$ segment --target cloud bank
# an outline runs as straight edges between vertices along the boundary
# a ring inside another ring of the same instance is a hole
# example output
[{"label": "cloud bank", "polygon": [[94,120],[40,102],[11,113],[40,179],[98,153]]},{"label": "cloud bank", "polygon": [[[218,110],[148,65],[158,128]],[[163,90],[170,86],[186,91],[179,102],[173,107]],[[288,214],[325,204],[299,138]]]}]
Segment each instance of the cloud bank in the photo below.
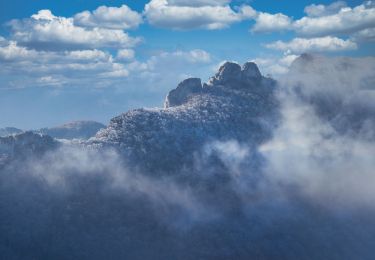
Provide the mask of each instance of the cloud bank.
[{"label": "cloud bank", "polygon": [[267,48],[279,50],[284,51],[290,51],[299,54],[307,52],[333,51],[339,51],[352,50],[357,49],[357,44],[350,40],[343,40],[339,38],[326,36],[327,37],[311,38],[307,39],[303,38],[295,38],[289,42],[277,41],[273,43],[265,45]]},{"label": "cloud bank", "polygon": [[115,29],[107,29],[106,26],[102,27],[99,23],[99,26],[91,28],[75,26],[73,18],[57,17],[52,14],[50,10],[41,10],[37,13],[28,18],[21,20],[13,20],[8,23],[12,31],[12,39],[26,46],[37,49],[46,50],[66,48],[77,49],[111,47],[109,48],[132,47],[138,43],[139,43],[140,39],[130,37],[128,34],[121,30]]},{"label": "cloud bank", "polygon": [[207,29],[212,30],[225,28],[234,23],[240,22],[240,21],[251,18],[255,15],[255,11],[249,6],[244,5],[239,8],[238,11],[233,10],[229,3],[231,1],[188,1],[178,1],[156,0],[151,0],[145,7],[144,13],[147,19],[150,24],[158,27],[165,28],[185,30],[192,29]]},{"label": "cloud bank", "polygon": [[74,24],[83,27],[100,27],[110,29],[122,29],[124,30],[137,28],[142,22],[142,16],[138,13],[132,10],[126,5],[122,5],[121,7],[113,7],[101,6],[92,12],[86,11],[79,13],[74,16]]}]

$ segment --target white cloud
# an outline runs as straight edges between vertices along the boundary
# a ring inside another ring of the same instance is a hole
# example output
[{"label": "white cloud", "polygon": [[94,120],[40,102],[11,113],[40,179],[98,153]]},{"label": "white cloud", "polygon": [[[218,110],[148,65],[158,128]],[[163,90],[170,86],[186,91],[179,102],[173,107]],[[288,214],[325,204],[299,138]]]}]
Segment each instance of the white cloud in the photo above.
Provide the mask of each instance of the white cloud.
[{"label": "white cloud", "polygon": [[142,22],[142,17],[138,12],[131,10],[127,5],[123,5],[120,7],[113,7],[101,6],[92,12],[86,11],[79,13],[74,16],[74,24],[79,26],[86,27],[96,27],[112,29],[132,29],[138,27]]},{"label": "white cloud", "polygon": [[40,10],[37,14],[33,14],[31,17],[32,19],[37,20],[42,20],[51,21],[57,18],[57,17],[53,15],[51,11],[47,9],[43,9],[45,10]]},{"label": "white cloud", "polygon": [[[38,86],[83,86],[95,87],[101,85],[107,78],[120,77],[125,77],[129,74],[124,64],[115,62],[111,54],[97,49],[89,50],[59,51],[39,51],[19,46],[14,40],[6,43],[2,42],[0,46],[0,61],[2,61],[2,69],[0,72],[0,76],[15,78],[16,80],[11,82],[6,80],[2,83],[4,88],[14,87],[15,88],[20,88]],[[107,85],[111,83],[107,81]]]},{"label": "white cloud", "polygon": [[[273,140],[261,146],[261,150],[268,161],[270,179],[278,183],[283,182],[289,185],[301,187],[302,192],[323,203],[335,202],[347,207],[354,206],[369,206],[373,208],[375,176],[373,168],[373,156],[375,152],[375,134],[374,130],[375,118],[375,95],[373,85],[375,61],[373,57],[360,58],[340,57],[329,58],[315,55],[304,55],[292,64],[290,71],[280,83],[281,95],[280,95],[282,122],[274,134]],[[297,88],[298,93],[293,92]]]},{"label": "white cloud", "polygon": [[312,38],[308,39],[302,38],[296,38],[289,42],[277,41],[266,45],[267,48],[279,50],[284,51],[290,51],[294,53],[312,52],[331,51],[339,51],[352,50],[357,48],[357,44],[350,40],[345,40],[335,37],[325,36],[327,37]]},{"label": "white cloud", "polygon": [[152,0],[147,4],[146,4],[144,13],[147,19],[150,24],[158,27],[184,30],[189,29],[219,29],[228,27],[231,24],[250,18],[255,15],[255,11],[249,6],[241,6],[237,12],[232,9],[229,5],[225,5],[227,1],[220,1],[214,4],[214,1],[193,1],[190,5],[186,5],[187,1]]},{"label": "white cloud", "polygon": [[279,76],[288,72],[290,66],[295,59],[298,58],[298,55],[291,54],[287,52],[281,57],[272,57],[258,58],[251,60],[256,63],[262,72],[262,74],[269,74],[273,77],[275,76]]},{"label": "white cloud", "polygon": [[[152,89],[164,95],[167,90],[174,87],[179,81],[189,76],[197,76],[202,75],[202,71],[207,71],[211,60],[210,54],[202,50],[181,51],[167,52],[163,51],[142,62],[136,60],[134,50],[130,49],[120,49],[114,58],[109,52],[96,49],[81,50],[47,51],[35,50],[20,46],[16,42],[0,39],[0,60],[2,64],[0,75],[4,80],[1,88],[21,88],[39,86],[57,86],[62,87],[67,86],[88,87],[92,88],[114,86],[127,88],[144,93],[145,89]],[[139,88],[140,84],[144,88]]]},{"label": "white cloud", "polygon": [[141,39],[131,37],[126,33],[121,30],[108,29],[95,27],[91,29],[75,26],[73,22],[73,18],[57,17],[52,14],[49,10],[42,10],[37,13],[39,14],[32,15],[30,19],[16,20],[12,20],[9,24],[12,30],[11,38],[22,44],[37,49],[66,49],[77,48],[79,49],[109,47],[117,48],[122,47],[130,47],[136,45]]},{"label": "white cloud", "polygon": [[[210,63],[211,59],[210,54],[204,50],[196,49],[197,50],[186,51],[162,52],[158,54],[153,56],[146,62],[147,66],[147,70],[152,73],[157,72],[158,76],[167,77],[168,74],[172,78],[176,77],[171,75],[177,74],[181,73],[179,78],[183,79],[187,77],[188,70],[184,71],[184,68],[187,68],[191,66],[202,64],[206,64]],[[169,69],[173,67],[173,70]]]},{"label": "white cloud", "polygon": [[285,15],[280,13],[275,14],[263,13],[259,13],[256,18],[256,23],[252,29],[253,32],[269,32],[289,29],[291,26],[292,19]]},{"label": "white cloud", "polygon": [[178,6],[190,6],[194,7],[205,6],[212,6],[225,5],[230,3],[232,1],[230,0],[168,0],[168,4]]},{"label": "white cloud", "polygon": [[366,29],[375,28],[375,9],[374,4],[371,0],[366,2],[353,8],[347,7],[345,3],[340,1],[327,5],[310,5],[305,8],[305,13],[308,15],[297,20],[293,20],[292,18],[280,13],[276,14],[263,13],[259,12],[255,19],[256,23],[251,30],[254,32],[273,32],[283,30],[291,30],[306,37],[316,37],[342,35],[346,35],[350,36],[355,33]]},{"label": "white cloud", "polygon": [[290,66],[294,61],[296,59],[300,56],[292,54],[291,54],[288,54],[288,53],[282,57],[279,62],[283,65]]},{"label": "white cloud", "polygon": [[206,63],[211,61],[211,58],[209,53],[203,50],[195,49],[196,50],[188,51],[189,52],[177,51],[167,55],[177,56],[175,57],[181,57],[193,63]]},{"label": "white cloud", "polygon": [[134,59],[135,55],[135,54],[134,50],[130,49],[121,49],[117,51],[116,59],[125,61],[132,60]]},{"label": "white cloud", "polygon": [[45,87],[59,87],[66,83],[62,77],[56,77],[51,75],[49,76],[43,76],[38,79],[37,78],[35,82],[38,86]]},{"label": "white cloud", "polygon": [[340,9],[347,6],[345,2],[343,1],[336,1],[338,2],[333,2],[333,3],[329,5],[325,5],[319,4],[318,5],[314,4],[307,6],[306,6],[304,10],[306,14],[310,17],[317,17],[329,15],[337,13]]},{"label": "white cloud", "polygon": [[129,71],[127,69],[120,67],[117,70],[116,67],[118,66],[115,66],[115,69],[111,71],[107,72],[104,72],[100,74],[101,77],[110,78],[125,78],[129,76]]},{"label": "white cloud", "polygon": [[75,60],[80,60],[99,61],[108,61],[112,58],[111,57],[109,54],[99,50],[93,49],[95,50],[82,50],[66,52],[65,53],[67,56]]},{"label": "white cloud", "polygon": [[[324,204],[328,201],[339,203],[348,207],[353,205],[362,206],[373,206],[375,177],[373,170],[374,143],[337,135],[333,128],[315,114],[313,108],[306,104],[293,100],[293,97],[287,97],[283,102],[282,114],[283,118],[283,123],[275,133],[274,139],[260,148],[269,163],[268,173],[272,181],[300,187],[302,192],[315,200]],[[299,163],[289,163],[293,161]]]},{"label": "white cloud", "polygon": [[370,28],[362,30],[357,32],[352,35],[352,39],[358,42],[375,42],[375,26],[374,28]]},{"label": "white cloud", "polygon": [[34,62],[35,64],[42,63],[47,63],[51,62],[62,63],[69,61],[70,62],[99,62],[97,61],[112,62],[112,57],[109,53],[99,50],[95,49],[91,50],[85,50],[65,51],[61,52],[43,51],[39,51],[20,46],[14,41],[10,41],[0,45],[0,59],[11,61]]},{"label": "white cloud", "polygon": [[327,15],[315,17],[304,17],[294,22],[293,26],[297,33],[304,35],[313,36],[335,35],[340,34],[349,34],[363,29],[370,28],[375,26],[375,9],[371,1],[365,3],[357,6],[353,8],[347,7],[342,7],[335,13]]},{"label": "white cloud", "polygon": [[4,39],[1,43],[0,48],[0,60],[8,61],[15,60],[27,59],[32,58],[36,58],[37,56],[37,52],[32,50],[29,50],[24,47],[22,47],[18,46],[16,42],[12,41],[8,42]]}]

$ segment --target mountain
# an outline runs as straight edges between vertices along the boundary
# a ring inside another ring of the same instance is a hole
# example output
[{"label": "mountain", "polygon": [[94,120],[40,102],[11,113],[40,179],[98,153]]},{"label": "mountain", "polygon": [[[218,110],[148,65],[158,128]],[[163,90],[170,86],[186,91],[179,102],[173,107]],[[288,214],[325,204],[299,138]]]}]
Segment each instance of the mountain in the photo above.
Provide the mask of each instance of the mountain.
[{"label": "mountain", "polygon": [[88,139],[94,136],[100,129],[105,128],[105,125],[101,123],[93,121],[75,121],[73,122],[67,123],[60,126],[49,128],[43,128],[35,132],[50,136],[59,139]]},{"label": "mountain", "polygon": [[116,147],[132,163],[136,162],[148,171],[172,172],[179,169],[184,165],[188,166],[192,164],[194,159],[193,154],[202,150],[203,146],[211,141],[222,141],[235,140],[249,143],[255,146],[266,140],[270,137],[272,129],[276,125],[278,116],[278,103],[273,95],[277,84],[274,80],[262,76],[256,64],[249,62],[241,66],[236,63],[226,62],[212,78],[206,83],[202,84],[201,80],[197,78],[190,78],[183,81],[167,95],[164,108],[148,109],[144,108],[132,110],[112,119],[108,127],[99,131],[88,143],[91,146],[99,147],[106,146]]},{"label": "mountain", "polygon": [[51,137],[46,135],[36,134],[32,132],[28,131],[20,134],[16,134],[4,137],[0,137],[0,166],[5,163],[14,159],[21,160],[19,159],[30,158],[42,155],[46,152],[58,147],[59,143]]},{"label": "mountain", "polygon": [[3,128],[0,128],[0,137],[3,137],[11,135],[18,134],[23,132],[23,130],[17,128],[11,127],[7,127]]},{"label": "mountain", "polygon": [[[307,70],[295,72],[293,96],[273,80],[262,76],[254,63],[248,62],[242,66],[231,62],[224,63],[215,75],[205,84],[198,77],[184,80],[166,96],[163,108],[131,110],[112,119],[109,125],[88,140],[57,140],[45,135],[28,132],[0,138],[0,251],[2,259],[205,259],[374,259],[375,238],[373,175],[373,141],[345,138],[317,119],[312,110],[320,107],[316,97],[318,92],[334,85],[314,84],[313,79],[322,79],[326,74],[333,75],[333,83],[337,78],[328,67],[329,59],[322,62],[314,61],[317,70],[311,78]],[[323,108],[323,119],[337,126],[329,115],[350,118],[344,113],[334,110]],[[306,56],[296,62],[304,62],[308,71],[312,59]],[[343,83],[339,79],[337,89],[341,93]],[[364,110],[353,110],[346,102],[349,111],[358,113]],[[63,132],[77,127],[61,127]],[[347,77],[355,76],[346,71]]]}]

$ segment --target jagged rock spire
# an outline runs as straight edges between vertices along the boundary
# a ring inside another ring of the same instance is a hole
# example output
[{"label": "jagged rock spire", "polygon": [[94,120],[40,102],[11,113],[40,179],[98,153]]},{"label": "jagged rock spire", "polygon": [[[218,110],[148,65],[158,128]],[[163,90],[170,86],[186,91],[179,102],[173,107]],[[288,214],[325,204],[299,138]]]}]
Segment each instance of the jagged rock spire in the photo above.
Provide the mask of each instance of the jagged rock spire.
[{"label": "jagged rock spire", "polygon": [[261,78],[262,76],[259,70],[257,65],[253,62],[247,62],[243,65],[242,70],[242,78],[245,80],[251,80]]},{"label": "jagged rock spire", "polygon": [[224,83],[230,81],[236,80],[240,80],[241,78],[241,68],[239,64],[231,62],[225,62],[219,69],[219,70],[214,77],[214,79],[218,82],[222,82]]},{"label": "jagged rock spire", "polygon": [[217,87],[221,86],[230,89],[240,89],[259,93],[269,91],[269,86],[275,84],[273,80],[262,76],[256,64],[252,62],[246,62],[242,67],[238,64],[233,62],[225,62],[219,69],[217,73],[211,78],[207,84],[205,83],[202,88],[201,80],[197,78],[190,78],[180,83],[177,88],[169,92],[166,98],[164,105],[165,108],[181,105],[187,102],[189,98],[195,94],[203,92],[211,91],[213,87]]}]

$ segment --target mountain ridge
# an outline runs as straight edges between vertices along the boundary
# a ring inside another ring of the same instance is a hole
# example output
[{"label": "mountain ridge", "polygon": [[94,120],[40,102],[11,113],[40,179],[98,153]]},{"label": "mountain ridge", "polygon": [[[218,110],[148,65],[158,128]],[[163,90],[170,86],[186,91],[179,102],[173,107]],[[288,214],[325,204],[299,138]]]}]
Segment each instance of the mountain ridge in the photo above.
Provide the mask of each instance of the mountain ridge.
[{"label": "mountain ridge", "polygon": [[222,65],[217,73],[206,83],[202,84],[200,79],[192,78],[184,80],[174,89],[169,92],[166,98],[164,108],[144,109],[146,108],[131,110],[112,119],[107,128],[101,130],[92,138],[87,143],[92,146],[109,146],[117,148],[121,153],[130,158],[129,162],[136,161],[142,165],[146,165],[147,170],[172,171],[177,170],[183,165],[191,165],[193,158],[192,153],[199,152],[206,143],[216,140],[226,141],[235,140],[251,143],[255,145],[263,142],[271,136],[272,129],[277,125],[278,111],[278,103],[274,95],[277,83],[272,79],[263,77],[255,63],[248,62],[241,67],[238,63],[227,62]]}]

